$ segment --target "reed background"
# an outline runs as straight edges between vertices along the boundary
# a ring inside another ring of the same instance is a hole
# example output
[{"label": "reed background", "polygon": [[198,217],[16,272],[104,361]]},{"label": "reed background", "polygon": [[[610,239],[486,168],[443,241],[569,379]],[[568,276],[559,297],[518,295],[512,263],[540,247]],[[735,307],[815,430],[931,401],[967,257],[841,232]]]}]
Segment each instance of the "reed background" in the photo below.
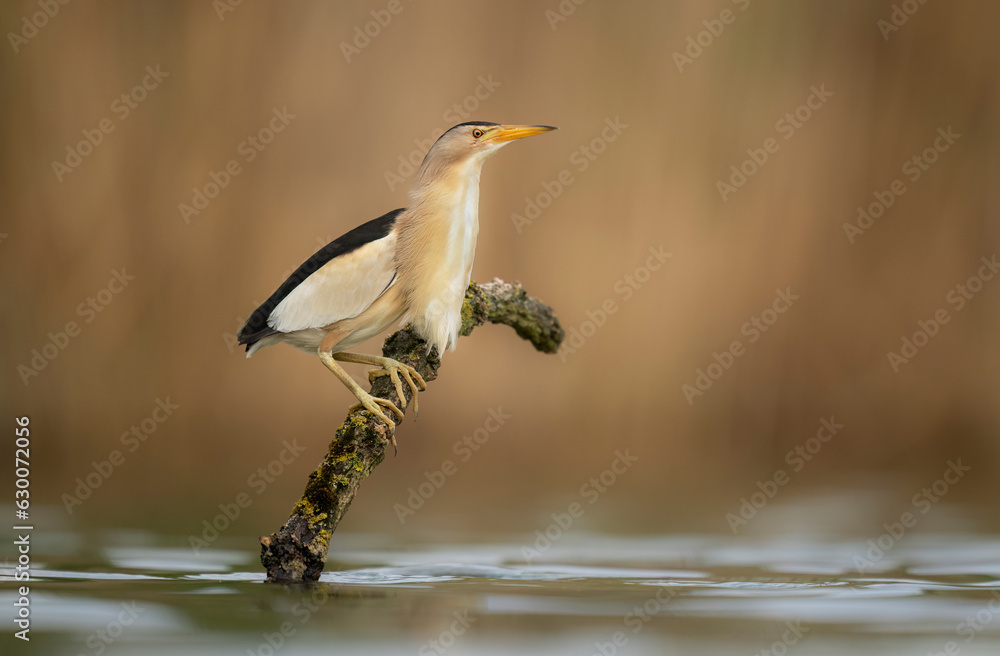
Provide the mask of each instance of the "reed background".
[{"label": "reed background", "polygon": [[[724,517],[774,473],[831,416],[845,427],[791,481],[753,530],[789,529],[801,520],[836,526],[838,516],[863,517],[860,530],[876,530],[958,457],[974,469],[948,500],[991,504],[999,459],[1000,282],[989,281],[960,311],[945,296],[998,250],[998,6],[975,2],[927,3],[885,40],[876,22],[890,18],[891,2],[800,3],[786,2],[587,2],[552,26],[558,2],[409,2],[348,62],[343,46],[387,7],[382,2],[244,2],[221,16],[211,2],[73,3],[62,7],[34,37],[0,55],[0,191],[4,205],[0,265],[4,283],[2,415],[33,420],[32,500],[50,505],[51,525],[149,528],[185,537],[248,486],[248,477],[278,457],[285,439],[305,448],[236,521],[228,536],[265,534],[282,522],[353,399],[316,359],[278,345],[246,361],[231,340],[242,321],[294,268],[329,239],[406,202],[406,185],[386,181],[433,133],[467,119],[558,125],[561,131],[512,145],[484,167],[480,232],[474,279],[516,279],[556,309],[567,329],[577,329],[610,299],[617,310],[573,353],[543,357],[505,328],[487,326],[446,356],[441,378],[422,394],[419,422],[409,416],[398,432],[400,450],[368,479],[341,531],[508,530],[529,534],[579,496],[579,487],[627,449],[638,459],[579,523],[591,531],[729,530]],[[448,458],[459,470],[402,526],[393,508]],[[898,177],[908,190],[852,244],[842,227]],[[691,406],[681,390],[736,339],[746,346],[743,355]],[[941,307],[952,317],[897,374],[886,357]],[[126,461],[70,515],[62,497],[116,448]],[[716,186],[770,137],[780,148],[726,201]],[[234,158],[240,173],[189,223],[178,209]],[[19,368],[72,320],[81,334],[26,383]],[[52,166],[106,117],[115,127],[61,182]],[[740,327],[771,305],[779,288],[800,298],[752,345]],[[483,425],[492,408],[511,417],[467,463],[453,451],[453,444]],[[950,127],[961,136],[916,182],[901,167]],[[121,438],[166,398],[180,407],[132,453]],[[787,141],[775,124],[822,86],[833,94]],[[88,323],[78,309],[122,268],[135,279]],[[529,225],[511,219],[565,169],[574,179]],[[238,149],[284,108],[295,117],[250,163]],[[123,119],[112,104],[144,79],[147,65],[169,74]],[[675,59],[726,9],[735,19],[679,71]],[[660,247],[672,257],[627,298],[621,283]],[[793,498],[831,492],[840,499],[823,518],[797,516]],[[629,126],[583,169],[578,150],[600,137],[608,120]],[[0,10],[0,25],[14,33],[39,9],[35,2],[8,2]],[[884,491],[884,506],[851,504],[852,493]]]}]

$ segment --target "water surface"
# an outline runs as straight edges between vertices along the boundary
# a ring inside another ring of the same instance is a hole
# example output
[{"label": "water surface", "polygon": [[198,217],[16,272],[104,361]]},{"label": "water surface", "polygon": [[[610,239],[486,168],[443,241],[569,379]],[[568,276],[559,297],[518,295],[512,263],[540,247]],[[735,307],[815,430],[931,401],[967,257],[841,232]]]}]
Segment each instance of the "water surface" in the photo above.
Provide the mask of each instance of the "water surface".
[{"label": "water surface", "polygon": [[[256,552],[218,548],[195,553],[178,539],[131,532],[90,537],[70,534],[49,537],[50,548],[35,552],[30,648],[4,634],[5,653],[64,654],[474,654],[847,654],[1000,654],[1000,536],[956,533],[907,536],[879,555],[865,539],[754,538],[695,535],[619,536],[568,532],[544,550],[514,539],[458,542],[429,534],[417,544],[394,543],[392,535],[338,534],[328,570],[317,584],[306,586],[265,585]],[[3,606],[10,609],[14,598],[11,569],[3,571]]]}]

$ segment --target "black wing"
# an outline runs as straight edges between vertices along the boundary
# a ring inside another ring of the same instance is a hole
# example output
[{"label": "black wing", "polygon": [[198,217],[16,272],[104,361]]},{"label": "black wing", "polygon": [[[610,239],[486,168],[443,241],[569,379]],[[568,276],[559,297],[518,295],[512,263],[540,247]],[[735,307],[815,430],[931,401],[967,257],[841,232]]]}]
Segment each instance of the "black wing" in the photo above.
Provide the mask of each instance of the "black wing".
[{"label": "black wing", "polygon": [[246,345],[248,351],[253,344],[264,338],[279,332],[268,325],[268,319],[278,304],[312,274],[336,257],[349,253],[368,243],[384,238],[389,234],[397,218],[404,208],[399,208],[357,227],[331,242],[317,252],[296,269],[266,301],[254,311],[237,335],[238,343]]}]

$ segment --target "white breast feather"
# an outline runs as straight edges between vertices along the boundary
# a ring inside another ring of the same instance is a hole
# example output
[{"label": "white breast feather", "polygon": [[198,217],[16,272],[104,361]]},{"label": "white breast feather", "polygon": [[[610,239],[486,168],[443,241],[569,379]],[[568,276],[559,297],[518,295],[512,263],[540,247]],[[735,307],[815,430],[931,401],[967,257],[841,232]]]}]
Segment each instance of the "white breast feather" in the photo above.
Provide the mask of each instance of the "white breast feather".
[{"label": "white breast feather", "polygon": [[426,281],[429,299],[424,309],[423,317],[414,317],[419,332],[442,353],[446,350],[455,348],[461,324],[461,310],[466,290],[470,281],[478,233],[478,183],[459,190],[463,197],[453,204],[453,209],[443,258]]}]

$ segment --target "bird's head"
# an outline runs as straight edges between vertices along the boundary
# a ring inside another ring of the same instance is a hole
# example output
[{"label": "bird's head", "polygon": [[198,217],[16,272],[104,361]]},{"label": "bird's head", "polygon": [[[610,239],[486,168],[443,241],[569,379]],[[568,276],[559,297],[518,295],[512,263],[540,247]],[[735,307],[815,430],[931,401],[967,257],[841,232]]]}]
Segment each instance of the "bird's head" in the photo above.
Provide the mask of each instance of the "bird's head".
[{"label": "bird's head", "polygon": [[480,166],[489,157],[496,153],[499,149],[516,140],[544,133],[559,128],[539,125],[506,125],[487,122],[470,122],[457,125],[448,130],[435,142],[426,155],[421,165],[418,178],[436,177],[453,168],[463,168],[467,165]]},{"label": "bird's head", "polygon": [[558,129],[552,126],[530,125],[506,125],[484,122],[470,122],[457,125],[446,132],[432,148],[428,155],[436,151],[449,152],[453,154],[466,154],[484,159],[512,141]]}]

